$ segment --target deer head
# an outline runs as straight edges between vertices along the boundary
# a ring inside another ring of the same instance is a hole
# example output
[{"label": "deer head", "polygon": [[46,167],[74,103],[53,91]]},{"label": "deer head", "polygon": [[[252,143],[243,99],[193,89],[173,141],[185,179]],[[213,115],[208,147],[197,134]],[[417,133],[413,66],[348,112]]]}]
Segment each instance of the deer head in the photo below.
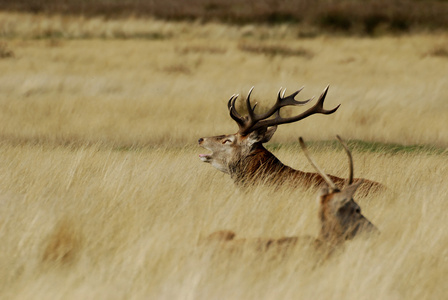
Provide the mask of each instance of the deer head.
[{"label": "deer head", "polygon": [[378,232],[378,230],[361,212],[360,206],[354,201],[353,196],[362,181],[353,184],[353,161],[351,153],[347,146],[338,135],[337,138],[344,148],[349,158],[349,172],[348,185],[342,189],[338,188],[335,184],[320,168],[314,161],[309,154],[308,150],[302,138],[298,139],[302,148],[306,156],[311,164],[315,169],[324,179],[327,185],[326,187],[322,189],[318,197],[319,207],[319,216],[321,224],[319,239],[327,242],[331,244],[338,244],[346,240],[351,239],[361,232]]},{"label": "deer head", "polygon": [[311,101],[313,98],[303,101],[296,101],[295,97],[302,89],[299,90],[290,95],[285,97],[286,90],[280,89],[275,103],[269,110],[261,114],[255,114],[255,108],[257,104],[252,105],[250,99],[253,88],[251,88],[246,99],[247,115],[242,117],[236,110],[235,105],[238,95],[232,95],[228,102],[228,109],[231,117],[237,124],[239,128],[238,132],[234,134],[223,135],[201,138],[198,141],[200,146],[211,151],[211,154],[199,154],[201,161],[209,163],[217,169],[223,172],[232,174],[232,170],[246,158],[261,149],[266,151],[261,144],[268,142],[274,134],[278,125],[295,122],[299,121],[314,114],[333,114],[339,107],[339,105],[333,109],[327,111],[322,107],[328,90],[328,85],[317,100],[316,104],[304,112],[298,115],[290,117],[281,117],[280,110],[282,107],[304,105]]}]

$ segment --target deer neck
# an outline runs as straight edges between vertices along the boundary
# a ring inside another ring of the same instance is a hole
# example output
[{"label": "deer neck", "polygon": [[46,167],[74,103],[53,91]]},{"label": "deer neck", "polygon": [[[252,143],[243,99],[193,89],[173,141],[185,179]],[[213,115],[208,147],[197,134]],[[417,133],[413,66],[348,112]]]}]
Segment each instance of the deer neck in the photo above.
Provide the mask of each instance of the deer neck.
[{"label": "deer neck", "polygon": [[318,240],[319,240],[326,243],[327,244],[335,246],[341,244],[343,240],[340,236],[343,233],[336,232],[337,230],[336,228],[332,228],[330,224],[322,224],[322,227],[320,232],[318,236]]},{"label": "deer neck", "polygon": [[[318,240],[325,242],[326,244],[335,246],[341,244],[344,240],[342,228],[333,220],[331,215],[329,214],[327,210],[321,207],[319,210],[319,217],[321,226],[320,231],[318,236]],[[324,202],[323,206],[327,205]]]},{"label": "deer neck", "polygon": [[235,162],[229,165],[230,177],[238,184],[245,184],[265,181],[271,177],[274,179],[278,173],[284,172],[285,170],[290,168],[285,165],[261,144],[258,144],[247,153],[243,153]]}]

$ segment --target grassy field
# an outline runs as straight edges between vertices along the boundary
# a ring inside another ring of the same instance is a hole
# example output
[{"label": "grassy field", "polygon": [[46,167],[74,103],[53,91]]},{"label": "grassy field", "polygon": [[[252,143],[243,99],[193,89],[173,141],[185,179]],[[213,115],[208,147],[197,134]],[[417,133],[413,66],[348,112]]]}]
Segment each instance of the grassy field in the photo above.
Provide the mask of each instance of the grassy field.
[{"label": "grassy field", "polygon": [[[293,24],[273,26],[253,25],[239,26],[135,19],[109,20],[89,18],[0,13],[0,299],[410,299],[442,299],[447,297],[448,251],[447,219],[448,201],[447,127],[448,105],[448,35],[444,33],[401,36],[385,36],[376,39],[320,35],[314,38],[297,38],[301,28]],[[307,171],[312,170],[296,142],[303,135],[318,163],[330,174],[347,176],[346,154],[332,141],[337,133],[352,142],[356,176],[378,181],[389,187],[387,192],[358,200],[365,214],[382,232],[379,237],[349,241],[341,251],[322,264],[304,245],[283,258],[271,253],[262,256],[249,250],[238,255],[221,252],[200,242],[214,230],[232,229],[241,237],[305,235],[317,236],[318,229],[316,191],[299,189],[279,190],[258,186],[246,191],[238,190],[227,176],[200,162],[197,155],[205,150],[195,146],[199,137],[235,132],[237,127],[227,114],[226,102],[233,93],[245,95],[251,86],[256,86],[253,95],[263,108],[271,105],[281,85],[291,92],[305,85],[299,99],[318,96],[328,83],[330,87],[326,102],[328,108],[341,104],[340,109],[332,116],[313,116],[299,123],[280,126],[269,147],[285,164]]]}]

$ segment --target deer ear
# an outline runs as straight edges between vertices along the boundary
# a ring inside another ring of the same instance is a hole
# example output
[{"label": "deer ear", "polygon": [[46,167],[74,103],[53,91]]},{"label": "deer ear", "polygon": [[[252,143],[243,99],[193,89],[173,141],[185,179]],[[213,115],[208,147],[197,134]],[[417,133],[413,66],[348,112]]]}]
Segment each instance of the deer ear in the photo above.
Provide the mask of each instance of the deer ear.
[{"label": "deer ear", "polygon": [[361,184],[362,182],[362,180],[358,182],[350,185],[342,190],[339,197],[340,201],[339,205],[344,205],[344,204],[352,199],[356,191]]},{"label": "deer ear", "polygon": [[273,127],[269,127],[266,131],[264,135],[264,139],[260,142],[265,143],[269,141],[270,141],[270,140],[276,131],[277,130],[277,126],[271,126]]},{"label": "deer ear", "polygon": [[324,185],[319,189],[318,193],[318,197],[324,196],[330,193],[330,191],[328,187],[329,186]]},{"label": "deer ear", "polygon": [[360,185],[362,184],[363,180],[361,180],[355,183],[350,185],[343,190],[343,193],[348,197],[353,198],[353,196]]},{"label": "deer ear", "polygon": [[329,194],[329,190],[328,186],[324,185],[326,186],[321,187],[319,190],[317,197],[317,204],[320,205],[323,203],[324,199],[325,196]]},{"label": "deer ear", "polygon": [[250,144],[261,143],[265,143],[269,141],[271,139],[275,132],[277,128],[277,126],[273,126],[266,129],[263,128],[252,132],[248,135],[248,139],[250,143]]}]

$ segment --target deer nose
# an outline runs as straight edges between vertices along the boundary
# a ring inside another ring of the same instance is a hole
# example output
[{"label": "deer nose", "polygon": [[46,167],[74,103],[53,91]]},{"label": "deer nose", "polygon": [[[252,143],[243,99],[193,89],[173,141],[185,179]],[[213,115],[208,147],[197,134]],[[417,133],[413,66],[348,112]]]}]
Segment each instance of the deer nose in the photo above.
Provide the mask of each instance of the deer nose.
[{"label": "deer nose", "polygon": [[205,140],[202,138],[200,138],[198,141],[199,145],[200,144]]}]

